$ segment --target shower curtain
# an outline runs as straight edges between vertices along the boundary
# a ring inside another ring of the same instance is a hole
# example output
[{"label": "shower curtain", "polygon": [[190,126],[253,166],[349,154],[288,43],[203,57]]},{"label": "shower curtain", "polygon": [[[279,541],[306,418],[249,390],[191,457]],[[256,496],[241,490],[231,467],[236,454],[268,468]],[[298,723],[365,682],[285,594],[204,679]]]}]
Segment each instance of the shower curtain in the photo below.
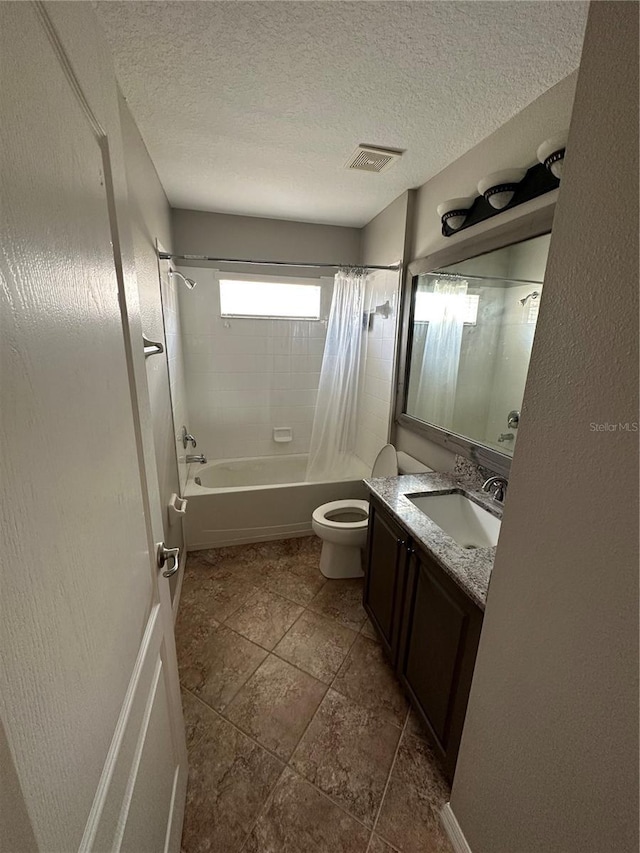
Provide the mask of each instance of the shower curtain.
[{"label": "shower curtain", "polygon": [[359,380],[362,354],[361,350],[365,304],[366,271],[358,268],[339,270],[335,276],[333,293],[315,411],[306,476],[307,481],[340,479],[349,463],[349,457],[355,446],[355,438]]},{"label": "shower curtain", "polygon": [[421,419],[447,429],[452,429],[465,308],[468,285],[467,281],[440,279],[435,282],[430,313],[416,398],[416,414]]}]

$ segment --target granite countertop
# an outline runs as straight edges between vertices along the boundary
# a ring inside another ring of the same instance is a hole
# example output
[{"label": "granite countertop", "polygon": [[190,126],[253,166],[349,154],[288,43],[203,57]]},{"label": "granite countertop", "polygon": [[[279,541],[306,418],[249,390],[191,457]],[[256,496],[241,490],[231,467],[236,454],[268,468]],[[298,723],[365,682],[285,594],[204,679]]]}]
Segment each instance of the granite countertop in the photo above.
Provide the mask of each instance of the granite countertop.
[{"label": "granite countertop", "polygon": [[407,498],[406,494],[419,494],[423,495],[445,493],[455,489],[463,491],[469,497],[496,517],[501,518],[503,509],[486,492],[468,487],[462,480],[449,474],[426,473],[385,478],[370,478],[363,482],[372,495],[377,498],[393,517],[434,559],[464,592],[484,611],[485,604],[496,548],[465,549],[460,546]]}]

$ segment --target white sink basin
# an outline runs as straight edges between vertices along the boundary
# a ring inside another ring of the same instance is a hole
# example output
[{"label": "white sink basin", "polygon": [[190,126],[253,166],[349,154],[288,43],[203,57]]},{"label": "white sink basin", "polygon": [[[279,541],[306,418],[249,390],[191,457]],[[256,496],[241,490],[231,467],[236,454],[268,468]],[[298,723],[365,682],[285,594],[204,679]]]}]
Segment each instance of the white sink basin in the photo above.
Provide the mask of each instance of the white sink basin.
[{"label": "white sink basin", "polygon": [[500,520],[461,493],[450,493],[441,495],[407,495],[408,499],[459,545],[466,549],[491,547],[497,545],[501,524]]}]

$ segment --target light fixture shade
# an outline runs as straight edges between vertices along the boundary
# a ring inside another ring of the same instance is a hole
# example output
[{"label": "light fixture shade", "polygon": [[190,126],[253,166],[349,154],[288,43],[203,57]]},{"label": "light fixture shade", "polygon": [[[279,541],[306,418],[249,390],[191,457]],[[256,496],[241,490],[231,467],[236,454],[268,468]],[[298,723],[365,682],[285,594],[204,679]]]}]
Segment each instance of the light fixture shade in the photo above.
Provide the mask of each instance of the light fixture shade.
[{"label": "light fixture shade", "polygon": [[474,201],[474,197],[460,197],[445,201],[438,205],[437,209],[437,213],[441,220],[443,227],[445,224],[453,231],[458,230],[463,224]]},{"label": "light fixture shade", "polygon": [[540,163],[546,166],[559,181],[562,176],[564,157],[568,133],[565,133],[549,139],[542,143],[537,150],[537,157]]},{"label": "light fixture shade", "polygon": [[493,173],[489,175],[478,183],[478,191],[488,202],[493,207],[498,210],[504,209],[512,200],[516,190],[517,186],[524,177],[527,169],[511,169]]}]

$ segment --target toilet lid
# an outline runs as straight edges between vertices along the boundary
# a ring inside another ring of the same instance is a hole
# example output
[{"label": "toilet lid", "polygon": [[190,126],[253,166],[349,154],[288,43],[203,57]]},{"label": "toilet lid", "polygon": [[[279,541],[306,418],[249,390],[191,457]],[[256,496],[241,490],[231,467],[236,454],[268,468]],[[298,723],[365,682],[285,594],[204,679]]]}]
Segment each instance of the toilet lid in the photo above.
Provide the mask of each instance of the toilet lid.
[{"label": "toilet lid", "polygon": [[372,477],[376,478],[381,477],[392,477],[398,475],[398,470],[397,455],[395,447],[391,444],[386,444],[380,451],[377,456],[372,469]]}]

